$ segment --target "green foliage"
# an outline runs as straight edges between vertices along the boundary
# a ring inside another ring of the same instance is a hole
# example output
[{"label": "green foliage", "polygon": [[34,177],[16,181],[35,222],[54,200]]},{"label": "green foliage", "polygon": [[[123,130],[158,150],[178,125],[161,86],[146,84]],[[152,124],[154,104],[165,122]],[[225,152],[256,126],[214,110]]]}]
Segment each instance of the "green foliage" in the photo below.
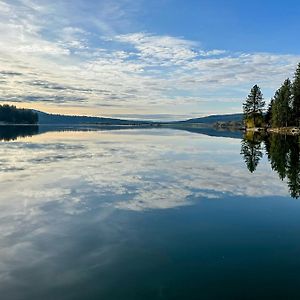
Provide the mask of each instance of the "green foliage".
[{"label": "green foliage", "polygon": [[245,103],[243,104],[243,108],[244,118],[247,128],[249,123],[250,128],[251,127],[258,127],[263,124],[261,124],[261,118],[263,115],[263,111],[265,104],[261,90],[258,85],[254,85],[250,92],[250,93],[247,98]]},{"label": "green foliage", "polygon": [[6,105],[0,105],[0,122],[6,123],[17,124],[37,124],[38,122],[38,114],[28,109],[19,109],[14,106]]},{"label": "green foliage", "polygon": [[286,127],[290,125],[291,125],[292,113],[292,85],[290,80],[286,79],[280,88],[277,90],[273,99],[272,105],[271,120],[272,127]]},{"label": "green foliage", "polygon": [[[296,126],[300,127],[300,62],[295,72],[294,80],[293,84],[289,79],[286,79],[279,89],[276,92],[268,107],[266,114],[264,116],[264,123],[270,126],[279,128],[281,127]],[[245,102],[243,105],[244,120],[247,128],[260,127],[264,125],[261,121],[260,116],[262,116],[265,103],[263,100],[261,90],[256,84],[252,89]]]},{"label": "green foliage", "polygon": [[267,125],[271,125],[272,117],[272,110],[274,103],[274,99],[271,99],[271,100],[268,106],[267,111],[265,115],[265,122]]},{"label": "green foliage", "polygon": [[247,117],[244,119],[245,125],[248,128],[263,127],[265,123],[265,121],[263,115],[259,114],[254,114],[251,116]]},{"label": "green foliage", "polygon": [[294,80],[292,88],[292,109],[294,122],[295,124],[293,125],[299,126],[300,120],[300,62],[295,73]]}]

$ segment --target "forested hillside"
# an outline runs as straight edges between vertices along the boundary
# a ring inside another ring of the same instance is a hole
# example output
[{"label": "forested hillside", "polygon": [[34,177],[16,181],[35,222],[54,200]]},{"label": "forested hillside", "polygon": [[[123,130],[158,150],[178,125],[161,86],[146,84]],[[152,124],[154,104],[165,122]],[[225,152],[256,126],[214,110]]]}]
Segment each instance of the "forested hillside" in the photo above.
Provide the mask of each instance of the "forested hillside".
[{"label": "forested hillside", "polygon": [[38,114],[28,109],[19,109],[14,106],[6,105],[0,105],[0,123],[15,124],[37,124],[38,122]]}]

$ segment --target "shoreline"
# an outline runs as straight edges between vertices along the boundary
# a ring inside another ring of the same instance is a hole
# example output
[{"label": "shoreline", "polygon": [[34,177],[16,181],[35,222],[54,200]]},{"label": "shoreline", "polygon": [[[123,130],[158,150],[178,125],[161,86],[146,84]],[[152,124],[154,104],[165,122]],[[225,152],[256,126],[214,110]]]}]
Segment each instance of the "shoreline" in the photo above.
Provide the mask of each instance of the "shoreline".
[{"label": "shoreline", "polygon": [[264,133],[262,132],[271,133],[279,134],[296,135],[300,135],[300,128],[298,127],[284,127],[270,128],[260,127],[257,127],[253,128],[246,128],[245,131],[248,132],[253,132]]}]

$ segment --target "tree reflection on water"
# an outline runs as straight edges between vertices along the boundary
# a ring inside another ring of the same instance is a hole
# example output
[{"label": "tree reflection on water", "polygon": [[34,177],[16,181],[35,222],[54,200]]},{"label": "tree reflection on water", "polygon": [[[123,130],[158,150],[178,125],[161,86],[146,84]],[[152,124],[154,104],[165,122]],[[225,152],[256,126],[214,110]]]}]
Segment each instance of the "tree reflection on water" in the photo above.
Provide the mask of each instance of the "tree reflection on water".
[{"label": "tree reflection on water", "polygon": [[39,126],[35,125],[3,125],[5,126],[0,126],[0,141],[12,141],[16,140],[21,137],[29,137],[35,135],[39,133]]},{"label": "tree reflection on water", "polygon": [[300,194],[300,151],[299,136],[276,134],[269,135],[249,132],[243,138],[241,146],[241,153],[248,169],[252,173],[255,171],[263,155],[263,149],[265,149],[267,156],[273,170],[277,172],[281,180],[287,180],[291,197],[295,198],[299,198]]}]

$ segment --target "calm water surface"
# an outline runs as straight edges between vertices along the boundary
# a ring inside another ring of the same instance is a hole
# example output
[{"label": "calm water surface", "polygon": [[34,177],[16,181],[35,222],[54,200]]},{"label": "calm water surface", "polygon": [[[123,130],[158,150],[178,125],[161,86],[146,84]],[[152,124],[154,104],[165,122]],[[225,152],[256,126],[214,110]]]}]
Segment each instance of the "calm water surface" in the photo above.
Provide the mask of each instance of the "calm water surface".
[{"label": "calm water surface", "polygon": [[[238,138],[215,137],[181,131],[165,129],[135,129],[137,130],[78,132],[51,132],[0,142],[0,299],[102,299],[106,300],[145,299],[300,299],[300,202],[291,196],[288,175],[281,180],[277,172],[272,171],[264,145],[246,143]],[[258,156],[249,162],[249,153]]]}]

